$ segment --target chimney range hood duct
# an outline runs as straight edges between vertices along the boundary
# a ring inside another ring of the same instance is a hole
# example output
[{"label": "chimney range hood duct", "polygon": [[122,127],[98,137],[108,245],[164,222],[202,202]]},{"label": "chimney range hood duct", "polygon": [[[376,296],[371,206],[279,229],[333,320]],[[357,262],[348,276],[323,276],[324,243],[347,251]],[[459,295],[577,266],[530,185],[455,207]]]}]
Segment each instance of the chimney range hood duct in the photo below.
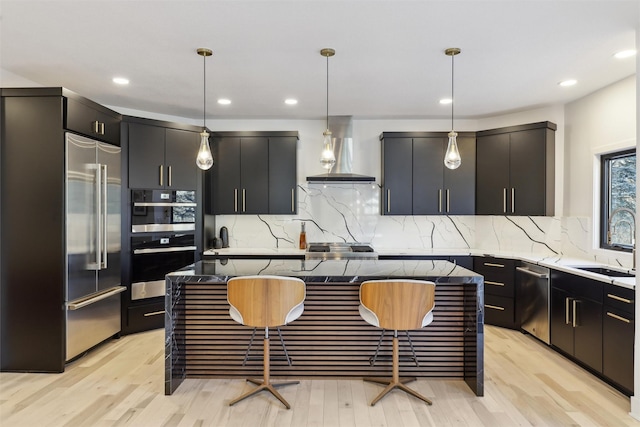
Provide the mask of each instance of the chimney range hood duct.
[{"label": "chimney range hood duct", "polygon": [[310,176],[306,177],[309,183],[319,182],[368,183],[375,182],[375,177],[357,174],[352,173],[353,142],[352,135],[352,116],[329,116],[329,128],[332,133],[332,139],[336,161],[333,167],[329,173]]}]

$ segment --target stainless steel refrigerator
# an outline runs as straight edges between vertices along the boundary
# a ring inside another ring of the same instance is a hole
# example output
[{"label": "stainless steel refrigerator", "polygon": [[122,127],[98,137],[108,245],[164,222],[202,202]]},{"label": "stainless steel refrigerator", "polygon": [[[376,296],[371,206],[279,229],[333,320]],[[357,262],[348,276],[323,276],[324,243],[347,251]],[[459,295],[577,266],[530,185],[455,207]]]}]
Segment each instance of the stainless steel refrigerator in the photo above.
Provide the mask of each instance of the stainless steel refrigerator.
[{"label": "stainless steel refrigerator", "polygon": [[66,133],[66,216],[66,247],[67,265],[65,295],[66,361],[70,360],[102,341],[121,331],[121,310],[120,295],[126,288],[121,285],[120,255],[121,251],[121,148],[70,133]]}]

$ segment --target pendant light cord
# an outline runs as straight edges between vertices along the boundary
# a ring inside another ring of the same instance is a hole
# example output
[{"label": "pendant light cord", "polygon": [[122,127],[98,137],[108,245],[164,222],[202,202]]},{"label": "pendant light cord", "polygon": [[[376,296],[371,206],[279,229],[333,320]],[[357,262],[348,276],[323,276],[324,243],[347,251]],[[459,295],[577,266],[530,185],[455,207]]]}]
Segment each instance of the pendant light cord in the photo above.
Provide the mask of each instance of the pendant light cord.
[{"label": "pendant light cord", "polygon": [[326,67],[327,71],[326,76],[326,85],[327,89],[326,94],[326,129],[329,130],[329,57],[327,54],[326,59]]},{"label": "pendant light cord", "polygon": [[456,55],[451,55],[452,64],[451,65],[451,76],[452,74],[451,83],[451,129],[453,132],[454,128],[454,56]]},{"label": "pendant light cord", "polygon": [[203,55],[203,131],[206,131],[206,55]]}]

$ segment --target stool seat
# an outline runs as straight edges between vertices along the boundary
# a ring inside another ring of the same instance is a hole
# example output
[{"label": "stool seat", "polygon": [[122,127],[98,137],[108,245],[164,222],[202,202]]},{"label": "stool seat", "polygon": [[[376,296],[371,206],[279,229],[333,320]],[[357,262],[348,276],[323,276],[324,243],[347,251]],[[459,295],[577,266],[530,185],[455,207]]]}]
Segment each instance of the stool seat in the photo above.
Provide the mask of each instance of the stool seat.
[{"label": "stool seat", "polygon": [[259,386],[233,400],[228,404],[231,406],[238,402],[256,394],[263,390],[268,391],[284,404],[286,408],[290,409],[289,403],[276,391],[275,387],[299,383],[299,381],[293,381],[274,383],[270,382],[269,327],[278,327],[289,323],[297,319],[303,314],[306,291],[305,283],[301,279],[281,276],[256,275],[231,278],[227,283],[227,299],[230,307],[229,312],[231,318],[240,324],[256,328],[260,327],[265,329],[263,344],[263,377],[262,381],[251,379],[246,380]]},{"label": "stool seat", "polygon": [[403,384],[416,379],[412,378],[399,379],[399,351],[398,330],[408,331],[422,328],[430,324],[433,320],[433,310],[435,306],[435,283],[427,281],[404,279],[402,280],[375,280],[363,282],[360,287],[360,300],[359,313],[364,321],[376,327],[393,330],[392,375],[391,380],[381,380],[377,378],[365,378],[366,381],[381,383],[386,385],[385,389],[371,402],[371,406],[375,405],[379,400],[395,388],[400,389],[431,405],[431,401]]}]

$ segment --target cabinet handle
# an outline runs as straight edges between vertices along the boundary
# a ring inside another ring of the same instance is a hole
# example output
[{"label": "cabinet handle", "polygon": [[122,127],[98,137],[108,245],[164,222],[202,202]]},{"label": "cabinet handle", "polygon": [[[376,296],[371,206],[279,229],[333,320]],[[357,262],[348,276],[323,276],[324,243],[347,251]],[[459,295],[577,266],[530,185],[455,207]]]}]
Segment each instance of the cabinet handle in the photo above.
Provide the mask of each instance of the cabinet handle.
[{"label": "cabinet handle", "polygon": [[577,308],[578,300],[575,299],[572,301],[573,315],[572,325],[574,328],[578,326],[577,315]]},{"label": "cabinet handle", "polygon": [[168,186],[171,187],[172,185],[172,166],[168,166]]},{"label": "cabinet handle", "polygon": [[246,210],[246,189],[243,188],[242,191],[242,212],[245,212]]},{"label": "cabinet handle", "polygon": [[450,211],[450,192],[448,188],[446,191],[446,212],[449,213]]},{"label": "cabinet handle", "polygon": [[507,188],[503,188],[503,213],[506,213],[507,211],[506,202],[507,204],[506,198],[507,192]]},{"label": "cabinet handle", "polygon": [[100,135],[104,135],[105,133],[105,126],[104,122],[102,122],[98,125],[100,125],[99,129],[100,129],[99,133]]},{"label": "cabinet handle", "polygon": [[632,300],[617,296],[618,295],[612,294],[607,294],[607,297],[615,300],[629,304],[630,304],[633,302]]},{"label": "cabinet handle", "polygon": [[514,213],[515,211],[515,188],[511,188],[511,212]]},{"label": "cabinet handle", "polygon": [[236,187],[234,190],[234,212],[238,212],[238,190]]},{"label": "cabinet handle", "polygon": [[486,262],[483,264],[486,266],[493,267],[504,268],[505,266],[501,264],[494,263],[490,263]]},{"label": "cabinet handle", "polygon": [[163,310],[159,311],[152,312],[146,313],[144,313],[143,317],[148,317],[156,315],[164,314],[166,312]]},{"label": "cabinet handle", "polygon": [[484,283],[487,284],[496,286],[500,286],[504,287],[505,285],[504,283],[498,282],[489,281],[485,280]]},{"label": "cabinet handle", "polygon": [[439,189],[438,192],[438,212],[441,213],[442,211],[442,189]]},{"label": "cabinet handle", "polygon": [[387,212],[389,212],[391,211],[390,206],[391,205],[390,200],[390,189],[387,189]]},{"label": "cabinet handle", "polygon": [[497,306],[486,304],[485,303],[485,308],[489,308],[501,311],[503,311],[506,309],[503,307]]},{"label": "cabinet handle", "polygon": [[630,320],[610,312],[606,312],[607,316],[614,318],[614,319],[622,321],[628,324],[632,322]]},{"label": "cabinet handle", "polygon": [[159,168],[159,185],[162,186],[163,186],[163,165],[160,165]]},{"label": "cabinet handle", "polygon": [[291,191],[291,212],[294,213],[295,211],[295,207],[294,200],[295,202],[294,195],[294,188],[292,188]]},{"label": "cabinet handle", "polygon": [[93,129],[93,133],[98,134],[99,134],[99,123],[97,120],[92,122]]},{"label": "cabinet handle", "polygon": [[570,318],[570,301],[571,299],[567,297],[566,299],[565,297],[565,324],[567,324],[567,325],[571,323]]}]

